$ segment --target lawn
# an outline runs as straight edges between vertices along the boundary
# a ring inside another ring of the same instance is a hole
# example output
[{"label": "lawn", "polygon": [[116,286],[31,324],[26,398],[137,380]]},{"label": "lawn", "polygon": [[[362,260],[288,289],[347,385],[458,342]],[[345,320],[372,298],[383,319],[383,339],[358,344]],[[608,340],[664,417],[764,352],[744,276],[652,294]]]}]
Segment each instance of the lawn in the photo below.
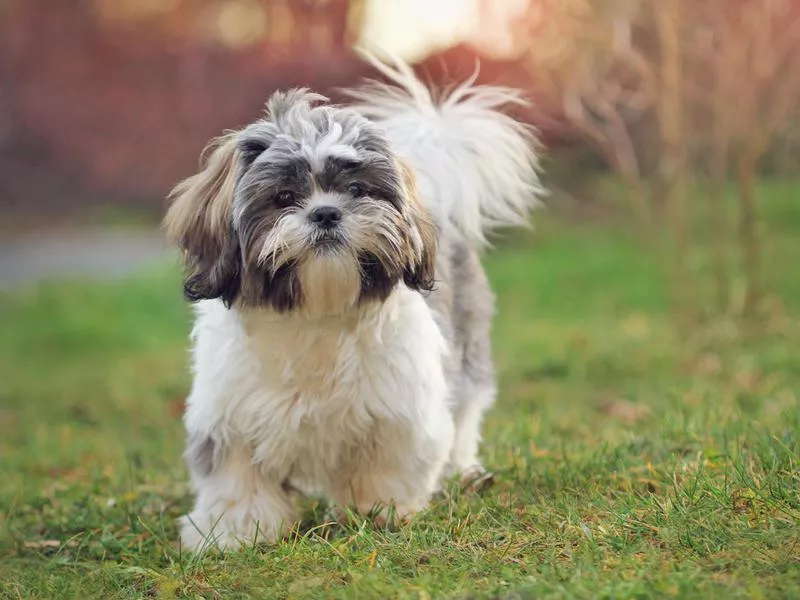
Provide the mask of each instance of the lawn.
[{"label": "lawn", "polygon": [[[658,261],[640,247],[623,220],[605,218],[591,222],[541,214],[536,233],[514,233],[489,253],[486,261],[499,303],[494,338],[501,388],[500,399],[487,421],[482,457],[498,478],[492,488],[466,497],[453,489],[401,531],[384,531],[368,523],[326,525],[323,508],[309,500],[304,523],[283,543],[226,555],[191,556],[177,548],[175,520],[190,504],[182,455],[181,407],[189,385],[186,349],[190,317],[180,297],[178,270],[170,263],[115,283],[50,282],[0,299],[0,597],[81,598],[198,597],[509,598],[800,597],[800,272],[800,204],[796,185],[766,184],[768,280],[777,293],[767,304],[757,333],[713,312],[688,330],[676,327]],[[698,244],[689,256],[698,274],[707,268],[706,250]]]}]

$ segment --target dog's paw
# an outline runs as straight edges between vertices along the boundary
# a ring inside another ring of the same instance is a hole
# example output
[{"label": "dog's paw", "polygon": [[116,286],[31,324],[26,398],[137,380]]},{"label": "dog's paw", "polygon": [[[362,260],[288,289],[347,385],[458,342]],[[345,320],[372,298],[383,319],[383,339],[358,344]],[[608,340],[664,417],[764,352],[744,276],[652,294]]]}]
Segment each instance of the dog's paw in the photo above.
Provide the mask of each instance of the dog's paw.
[{"label": "dog's paw", "polygon": [[492,486],[495,482],[495,477],[493,473],[484,469],[482,466],[478,465],[467,470],[461,473],[459,480],[459,485],[463,492],[468,493],[477,493],[485,490]]},{"label": "dog's paw", "polygon": [[461,493],[472,494],[481,492],[492,486],[495,481],[495,477],[493,473],[488,471],[478,464],[459,471],[448,471],[440,480],[436,493],[447,495],[453,490],[458,489]]},{"label": "dog's paw", "polygon": [[181,547],[189,552],[202,553],[210,550],[229,551],[234,551],[260,544],[272,544],[279,538],[284,531],[284,527],[263,527],[258,521],[253,521],[237,528],[223,519],[212,520],[199,518],[188,515],[179,519]]},{"label": "dog's paw", "polygon": [[346,508],[336,505],[329,508],[326,516],[345,526],[351,526],[359,524],[365,520],[370,522],[380,529],[394,530],[407,524],[419,510],[401,505],[376,503],[373,505],[363,504],[359,507]]}]

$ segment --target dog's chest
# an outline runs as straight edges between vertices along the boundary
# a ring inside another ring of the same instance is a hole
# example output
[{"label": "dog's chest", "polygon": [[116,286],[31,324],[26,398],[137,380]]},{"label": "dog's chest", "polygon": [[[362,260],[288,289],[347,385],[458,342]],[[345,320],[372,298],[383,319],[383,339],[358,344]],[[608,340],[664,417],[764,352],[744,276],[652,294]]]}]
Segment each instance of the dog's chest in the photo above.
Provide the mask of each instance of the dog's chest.
[{"label": "dog's chest", "polygon": [[246,411],[242,413],[241,427],[248,431],[258,458],[275,459],[312,479],[319,479],[319,472],[343,471],[347,465],[369,453],[381,426],[405,427],[411,422],[410,406],[406,400],[414,395],[412,366],[414,349],[395,326],[378,329],[373,326],[314,328],[272,323],[269,328],[256,328],[250,332],[251,346],[260,366],[259,383]]},{"label": "dog's chest", "polygon": [[339,413],[348,407],[354,408],[361,403],[377,378],[391,376],[392,369],[376,341],[361,329],[341,327],[322,328],[293,326],[274,326],[265,331],[256,331],[252,337],[254,350],[261,367],[261,378],[265,388],[272,391],[290,416],[300,417],[307,408],[322,417],[331,412]]},{"label": "dog's chest", "polygon": [[228,311],[218,302],[200,305],[194,333],[195,381],[185,417],[188,429],[202,431],[212,428],[229,443],[246,446],[254,451],[253,459],[284,477],[298,472],[309,480],[322,481],[324,477],[338,477],[350,466],[373,455],[376,448],[385,447],[390,440],[409,440],[436,407],[447,402],[442,363],[446,345],[422,297],[402,287],[384,303],[345,318],[316,323],[273,313]]}]

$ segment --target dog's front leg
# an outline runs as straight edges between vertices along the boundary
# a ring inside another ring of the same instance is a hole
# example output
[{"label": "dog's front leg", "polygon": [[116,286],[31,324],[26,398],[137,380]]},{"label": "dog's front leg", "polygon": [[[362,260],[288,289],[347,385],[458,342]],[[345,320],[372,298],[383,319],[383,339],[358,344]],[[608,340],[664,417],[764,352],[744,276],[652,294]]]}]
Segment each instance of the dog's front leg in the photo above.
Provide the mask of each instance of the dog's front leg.
[{"label": "dog's front leg", "polygon": [[281,476],[254,462],[251,454],[248,450],[228,451],[216,464],[195,460],[191,443],[187,455],[196,495],[194,510],[181,519],[181,540],[184,547],[196,551],[209,547],[234,548],[259,542],[273,542],[287,530],[298,518],[296,506],[282,484]]},{"label": "dog's front leg", "polygon": [[451,416],[444,410],[437,414],[434,422],[420,423],[407,429],[393,424],[379,428],[374,441],[357,466],[352,478],[333,491],[333,498],[339,505],[352,507],[362,514],[374,513],[377,524],[383,526],[392,518],[402,523],[419,511],[425,508],[437,485],[448,458],[453,443],[454,429]]}]

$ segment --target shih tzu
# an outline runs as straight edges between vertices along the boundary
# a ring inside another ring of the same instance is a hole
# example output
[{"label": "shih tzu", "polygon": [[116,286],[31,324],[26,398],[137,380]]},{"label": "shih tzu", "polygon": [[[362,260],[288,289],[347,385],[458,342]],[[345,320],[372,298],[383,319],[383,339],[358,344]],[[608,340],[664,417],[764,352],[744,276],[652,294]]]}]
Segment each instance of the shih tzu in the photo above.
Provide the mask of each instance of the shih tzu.
[{"label": "shih tzu", "polygon": [[487,232],[494,227],[524,223],[540,192],[534,138],[529,128],[497,110],[504,104],[520,102],[517,92],[505,88],[476,86],[471,79],[437,100],[400,60],[390,64],[369,59],[391,84],[373,82],[349,92],[350,106],[332,106],[323,97],[303,89],[275,93],[268,101],[264,116],[244,129],[227,133],[211,143],[201,171],[175,186],[164,225],[169,238],[182,250],[186,271],[184,295],[197,306],[193,334],[194,380],[185,415],[188,440],[186,455],[196,500],[193,511],[182,519],[182,545],[191,549],[275,540],[298,519],[292,490],[322,493],[336,505],[385,516],[390,506],[401,520],[424,508],[443,481],[456,476],[466,480],[483,473],[478,456],[481,422],[496,393],[489,335],[494,301],[478,256]]}]

